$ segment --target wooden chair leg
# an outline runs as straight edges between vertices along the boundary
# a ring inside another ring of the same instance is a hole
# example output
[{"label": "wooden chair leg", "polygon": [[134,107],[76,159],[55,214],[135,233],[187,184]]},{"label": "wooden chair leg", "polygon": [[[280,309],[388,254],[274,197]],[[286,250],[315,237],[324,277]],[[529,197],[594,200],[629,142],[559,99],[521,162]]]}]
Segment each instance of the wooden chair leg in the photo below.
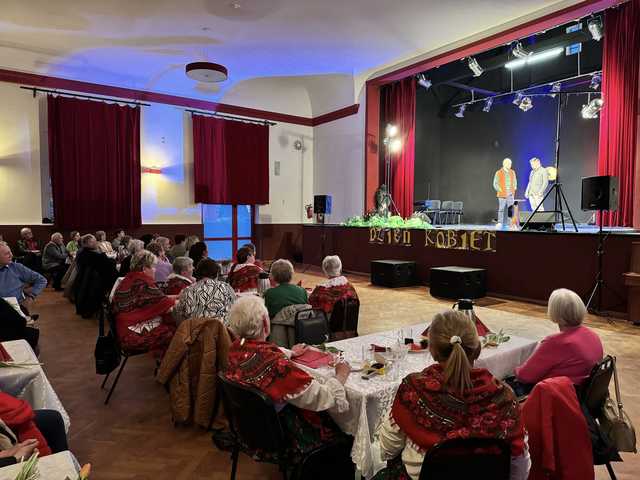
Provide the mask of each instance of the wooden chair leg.
[{"label": "wooden chair leg", "polygon": [[116,387],[122,372],[126,364],[129,357],[125,356],[123,361],[118,371],[117,375],[111,388],[105,400],[104,404],[107,405]]}]

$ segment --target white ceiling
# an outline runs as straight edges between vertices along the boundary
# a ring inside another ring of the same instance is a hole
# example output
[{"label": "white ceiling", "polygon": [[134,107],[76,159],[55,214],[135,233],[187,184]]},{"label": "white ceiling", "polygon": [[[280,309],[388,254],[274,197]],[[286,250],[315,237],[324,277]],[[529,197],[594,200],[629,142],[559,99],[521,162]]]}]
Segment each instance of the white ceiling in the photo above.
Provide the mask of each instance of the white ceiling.
[{"label": "white ceiling", "polygon": [[[243,101],[234,92],[252,90],[243,87],[267,78],[270,84],[279,77],[293,85],[298,81],[303,88],[324,88],[317,78],[343,79],[437,48],[541,10],[557,9],[578,2],[563,0],[2,0],[0,7],[0,67],[73,79],[219,101]],[[198,60],[207,60],[223,64],[229,68],[229,81],[215,85],[197,84],[184,75],[184,64]]]}]

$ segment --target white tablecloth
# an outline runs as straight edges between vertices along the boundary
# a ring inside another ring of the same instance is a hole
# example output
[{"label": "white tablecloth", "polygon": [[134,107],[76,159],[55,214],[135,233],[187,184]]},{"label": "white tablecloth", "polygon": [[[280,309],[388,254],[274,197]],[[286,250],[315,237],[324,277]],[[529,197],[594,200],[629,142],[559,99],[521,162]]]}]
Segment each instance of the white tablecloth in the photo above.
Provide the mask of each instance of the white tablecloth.
[{"label": "white tablecloth", "polygon": [[[52,387],[41,366],[36,365],[27,367],[0,368],[0,390],[13,396],[28,402],[33,409],[47,409],[56,410],[61,413],[67,432],[70,425],[70,419],[56,393]],[[28,343],[24,340],[1,342],[15,362],[38,363],[38,359]]]},{"label": "white tablecloth", "polygon": [[[398,380],[394,381],[388,376],[375,376],[368,380],[362,379],[359,372],[352,373],[346,383],[345,388],[350,407],[346,412],[331,415],[343,431],[354,436],[352,459],[361,473],[368,479],[373,475],[373,460],[371,456],[371,447],[372,437],[382,418],[388,414],[402,378],[409,374],[422,370],[435,361],[428,352],[408,353],[402,364]],[[503,378],[513,373],[514,369],[525,361],[532,353],[537,345],[537,341],[511,336],[510,341],[495,348],[486,348],[482,350],[480,357],[475,363],[475,367],[486,368],[497,378]],[[330,343],[329,345],[343,351],[346,360],[354,365],[361,362],[363,346],[374,344],[381,346],[392,346],[398,339],[400,329],[383,332]],[[418,339],[429,323],[425,323],[402,328],[405,337],[410,330],[414,339]],[[332,375],[332,370],[327,368],[315,370],[304,368],[315,376],[320,378]]]},{"label": "white tablecloth", "polygon": [[[38,461],[38,472],[40,473],[39,480],[65,480],[66,476],[72,480],[76,480],[79,470],[75,457],[68,451],[64,451],[59,453],[40,458]],[[0,468],[0,480],[14,480],[22,467],[18,464]]]}]

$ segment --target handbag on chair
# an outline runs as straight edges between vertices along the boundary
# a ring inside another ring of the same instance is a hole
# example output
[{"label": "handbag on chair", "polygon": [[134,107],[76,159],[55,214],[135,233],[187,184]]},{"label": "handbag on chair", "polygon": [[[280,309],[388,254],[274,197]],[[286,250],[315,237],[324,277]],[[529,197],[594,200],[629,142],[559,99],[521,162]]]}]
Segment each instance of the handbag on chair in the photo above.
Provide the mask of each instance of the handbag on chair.
[{"label": "handbag on chair", "polygon": [[608,437],[618,451],[637,453],[635,429],[627,413],[623,410],[616,365],[616,360],[613,356],[613,371],[616,401],[609,396],[604,404],[601,416],[598,419],[602,430]]},{"label": "handbag on chair", "polygon": [[99,311],[99,332],[94,353],[96,365],[96,374],[103,375],[108,375],[120,365],[121,357],[114,335],[110,328],[109,333],[105,335],[104,321],[106,307],[102,306]]}]

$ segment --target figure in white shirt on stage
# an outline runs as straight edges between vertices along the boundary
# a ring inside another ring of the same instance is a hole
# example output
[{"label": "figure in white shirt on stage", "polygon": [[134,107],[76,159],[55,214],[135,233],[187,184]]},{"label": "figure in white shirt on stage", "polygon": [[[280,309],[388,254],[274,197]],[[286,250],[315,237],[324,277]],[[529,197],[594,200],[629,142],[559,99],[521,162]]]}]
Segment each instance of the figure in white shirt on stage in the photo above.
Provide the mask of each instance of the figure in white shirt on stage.
[{"label": "figure in white shirt on stage", "polygon": [[540,159],[536,157],[530,159],[531,170],[528,183],[525,194],[525,198],[528,198],[532,211],[535,211],[537,207],[539,211],[544,211],[544,206],[542,203],[546,189],[549,183],[549,177],[546,168],[542,167]]},{"label": "figure in white shirt on stage", "polygon": [[510,222],[508,214],[508,209],[514,205],[515,193],[517,189],[517,180],[515,172],[512,169],[512,162],[510,158],[505,158],[502,163],[503,167],[495,173],[493,181],[493,187],[496,192],[499,204],[498,209],[497,228],[502,228],[502,225],[509,226]]}]

